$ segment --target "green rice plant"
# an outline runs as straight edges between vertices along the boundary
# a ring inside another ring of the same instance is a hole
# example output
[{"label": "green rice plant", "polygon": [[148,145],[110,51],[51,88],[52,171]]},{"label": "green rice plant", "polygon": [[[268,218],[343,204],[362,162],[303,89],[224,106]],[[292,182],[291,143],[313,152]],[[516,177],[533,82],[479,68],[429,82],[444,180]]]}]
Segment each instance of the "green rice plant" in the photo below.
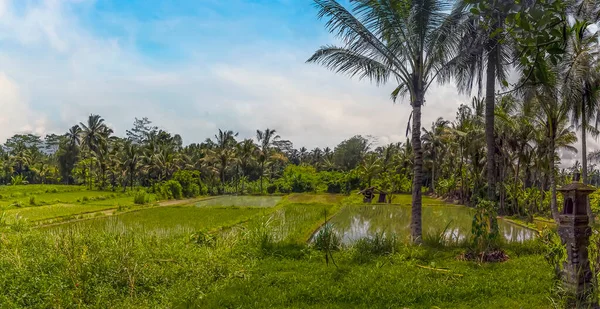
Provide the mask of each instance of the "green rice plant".
[{"label": "green rice plant", "polygon": [[29,205],[34,206],[38,205],[36,203],[36,198],[35,196],[31,196],[29,199]]},{"label": "green rice plant", "polygon": [[368,255],[387,255],[392,254],[397,251],[399,244],[398,237],[394,234],[388,235],[383,232],[376,232],[372,237],[368,237],[360,239],[353,245],[354,250],[361,256]]},{"label": "green rice plant", "polygon": [[341,247],[341,240],[339,235],[335,231],[331,223],[326,223],[319,231],[314,237],[313,246],[316,249],[320,251],[338,251]]},{"label": "green rice plant", "polygon": [[84,204],[85,203],[91,200],[90,199],[87,195],[85,196],[83,196],[81,200]]},{"label": "green rice plant", "polygon": [[19,208],[21,208],[23,205],[21,201],[13,201],[11,205],[11,206]]}]

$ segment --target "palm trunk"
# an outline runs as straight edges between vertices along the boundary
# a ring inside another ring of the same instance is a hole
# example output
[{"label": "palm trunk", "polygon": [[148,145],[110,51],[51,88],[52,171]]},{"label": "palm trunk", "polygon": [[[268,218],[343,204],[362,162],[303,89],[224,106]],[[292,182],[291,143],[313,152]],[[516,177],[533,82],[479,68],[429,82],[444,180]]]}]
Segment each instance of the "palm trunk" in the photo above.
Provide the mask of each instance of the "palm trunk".
[{"label": "palm trunk", "polygon": [[488,42],[487,50],[488,56],[486,78],[485,111],[485,131],[487,151],[487,171],[488,193],[488,199],[491,201],[496,201],[495,182],[495,147],[494,124],[495,94],[496,72],[497,50],[497,41],[491,38]]},{"label": "palm trunk", "polygon": [[435,155],[435,146],[434,148],[433,154],[432,171],[431,188],[433,194],[435,194],[435,165],[436,160]]},{"label": "palm trunk", "polygon": [[264,161],[261,162],[260,174],[261,172],[260,177],[260,192],[262,195],[263,191],[263,184],[264,168]]},{"label": "palm trunk", "polygon": [[550,143],[551,151],[550,156],[551,154],[550,167],[550,175],[551,197],[551,204],[550,206],[552,214],[554,220],[558,223],[559,218],[559,214],[557,204],[557,194],[555,176],[555,166],[554,162],[555,148],[555,142],[553,137]]},{"label": "palm trunk", "polygon": [[422,179],[423,156],[422,152],[420,135],[421,123],[421,110],[424,93],[417,93],[416,99],[413,103],[412,136],[411,143],[412,141],[413,152],[414,156],[413,169],[412,202],[411,227],[411,234],[413,243],[418,244],[422,243],[422,191],[421,193]]}]

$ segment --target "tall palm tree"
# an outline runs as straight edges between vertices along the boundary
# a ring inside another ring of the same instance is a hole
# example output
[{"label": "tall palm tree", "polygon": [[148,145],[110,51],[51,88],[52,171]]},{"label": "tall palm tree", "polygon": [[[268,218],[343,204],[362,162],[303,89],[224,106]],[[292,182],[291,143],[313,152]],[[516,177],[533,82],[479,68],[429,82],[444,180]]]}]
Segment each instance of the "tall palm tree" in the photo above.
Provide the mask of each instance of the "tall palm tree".
[{"label": "tall palm tree", "polygon": [[[129,180],[129,185],[130,189],[133,189],[134,182],[134,178],[136,174],[138,167],[140,163],[140,157],[138,145],[132,142],[133,141],[128,140],[125,145],[122,155],[122,159],[121,161]],[[125,191],[127,186],[125,185],[123,189]]]},{"label": "tall palm tree", "polygon": [[386,84],[391,78],[398,85],[392,93],[393,100],[408,93],[412,109],[412,147],[414,155],[413,170],[411,233],[413,241],[420,243],[422,239],[422,224],[421,217],[422,195],[421,189],[423,161],[421,143],[421,109],[424,103],[427,90],[450,61],[456,55],[457,41],[455,35],[464,11],[462,7],[452,8],[452,2],[443,0],[371,0],[351,1],[353,9],[349,10],[334,0],[314,0],[320,18],[327,18],[326,27],[344,42],[344,47],[325,46],[316,51],[307,61],[320,64],[336,72],[369,79],[377,84]]},{"label": "tall palm tree", "polygon": [[[506,80],[513,47],[508,37],[501,36],[498,32],[502,29],[504,20],[508,12],[504,12],[498,7],[504,7],[508,0],[499,0],[492,3],[491,13],[487,16],[472,14],[464,15],[464,31],[461,38],[460,49],[467,51],[453,63],[453,72],[459,91],[465,93],[471,93],[474,84],[476,84],[480,96],[485,79],[485,134],[487,154],[486,160],[488,191],[488,200],[496,200],[495,186],[496,182],[496,167],[495,156],[496,148],[494,131],[495,125],[495,107],[496,83]],[[467,6],[469,1],[463,1],[462,5]],[[498,6],[495,10],[493,5]]]},{"label": "tall palm tree", "polygon": [[239,168],[240,179],[241,185],[241,194],[244,194],[245,186],[245,182],[247,178],[247,174],[250,167],[253,163],[256,154],[258,149],[253,140],[249,139],[246,139],[241,142],[237,144],[236,150],[236,154],[235,159],[237,164],[236,164]]},{"label": "tall palm tree", "polygon": [[[98,115],[91,114],[88,118],[87,124],[80,122],[81,132],[81,143],[85,148],[91,152],[97,156],[95,157],[101,157],[101,146],[106,143],[108,137],[112,131],[106,125],[103,118]],[[93,165],[90,160],[90,167],[89,165],[90,174],[93,169]],[[91,189],[92,183],[90,180],[89,183]]]},{"label": "tall palm tree", "polygon": [[442,151],[444,145],[443,140],[449,134],[448,130],[448,126],[450,122],[440,117],[433,123],[430,131],[422,127],[423,133],[422,140],[424,144],[424,148],[429,155],[431,159],[431,191],[435,193],[435,187],[436,165],[439,159],[439,155]]},{"label": "tall palm tree", "polygon": [[[600,58],[600,49],[598,46],[599,33],[588,30],[589,22],[585,21],[577,21],[569,32],[569,37],[567,41],[567,50],[562,63],[564,88],[563,92],[565,100],[572,106],[572,118],[574,122],[579,128],[581,136],[582,149],[581,153],[582,173],[582,179],[584,183],[588,182],[587,171],[588,173],[587,154],[587,133],[598,134],[598,122],[600,122],[600,67],[597,62]],[[595,127],[590,124],[595,121]]]},{"label": "tall palm tree", "polygon": [[265,169],[265,164],[270,161],[271,152],[271,148],[274,142],[280,139],[280,135],[277,135],[276,130],[267,128],[263,131],[257,130],[256,133],[256,137],[259,144],[258,160],[260,168],[260,188],[261,194],[263,191],[263,180]]},{"label": "tall palm tree", "polygon": [[218,167],[221,183],[221,193],[223,193],[225,188],[225,181],[226,171],[230,162],[234,159],[234,154],[236,143],[235,138],[238,134],[230,130],[224,131],[220,129],[219,130],[218,134],[215,135],[216,148],[212,151],[212,155]]},{"label": "tall palm tree", "polygon": [[71,147],[79,146],[81,143],[81,138],[82,130],[80,126],[78,125],[73,125],[66,134],[66,136],[69,142],[68,142]]}]

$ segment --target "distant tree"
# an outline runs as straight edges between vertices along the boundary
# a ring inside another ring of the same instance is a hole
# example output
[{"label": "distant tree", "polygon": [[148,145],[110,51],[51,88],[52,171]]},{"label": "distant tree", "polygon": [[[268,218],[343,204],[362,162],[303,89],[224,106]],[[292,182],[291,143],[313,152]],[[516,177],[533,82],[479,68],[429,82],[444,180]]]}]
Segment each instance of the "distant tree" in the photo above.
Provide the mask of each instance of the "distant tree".
[{"label": "distant tree", "polygon": [[370,144],[369,140],[359,135],[357,135],[347,140],[345,140],[335,147],[333,154],[333,163],[340,168],[345,171],[349,171],[357,167],[370,148]]},{"label": "distant tree", "polygon": [[263,131],[257,130],[256,133],[256,137],[259,144],[259,150],[257,158],[260,168],[260,188],[261,194],[263,191],[263,180],[265,169],[265,165],[269,160],[271,155],[272,149],[273,144],[279,140],[280,136],[276,134],[276,130],[267,128]]},{"label": "distant tree", "polygon": [[126,137],[130,140],[135,144],[141,144],[146,142],[152,132],[158,131],[158,127],[150,125],[153,123],[146,117],[141,118],[143,119],[138,119],[136,116],[132,129],[126,131]]}]

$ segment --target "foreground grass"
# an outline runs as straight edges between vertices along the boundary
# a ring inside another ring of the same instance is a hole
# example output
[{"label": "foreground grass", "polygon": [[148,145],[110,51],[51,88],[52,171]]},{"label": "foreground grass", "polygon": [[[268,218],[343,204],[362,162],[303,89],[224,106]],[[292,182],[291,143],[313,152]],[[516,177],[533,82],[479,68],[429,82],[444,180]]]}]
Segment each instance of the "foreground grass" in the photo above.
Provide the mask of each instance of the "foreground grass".
[{"label": "foreground grass", "polygon": [[456,260],[457,251],[434,250],[421,247],[399,247],[396,253],[387,256],[367,255],[353,248],[334,253],[337,266],[325,263],[322,253],[312,249],[305,244],[272,243],[267,250],[261,245],[260,235],[250,228],[223,234],[211,242],[201,241],[178,229],[146,231],[131,229],[97,229],[89,228],[43,232],[35,230],[18,233],[3,233],[0,242],[0,308],[42,308],[53,307],[110,308],[405,308],[548,308],[552,285],[552,270],[535,250],[519,255],[511,252],[512,259],[505,263],[480,265],[476,263]]},{"label": "foreground grass", "polygon": [[[313,253],[312,258],[289,259],[278,257],[268,257],[260,261],[249,277],[244,279],[234,278],[223,288],[203,299],[199,306],[209,308],[238,308],[244,305],[254,308],[546,308],[550,307],[549,295],[552,288],[552,273],[541,256],[535,255],[518,257],[505,263],[479,265],[473,262],[457,261],[451,252],[432,252],[422,248],[406,248],[401,252],[385,257],[374,257],[367,263],[353,263],[352,250],[336,254],[338,267],[326,264]],[[418,267],[436,265],[431,269]]]},{"label": "foreground grass", "polygon": [[[307,308],[551,308],[552,286],[552,267],[547,266],[540,248],[535,242],[507,246],[510,260],[504,263],[482,264],[456,259],[465,248],[446,248],[416,247],[395,243],[384,252],[363,246],[351,246],[332,253],[336,266],[330,258],[326,264],[323,252],[315,250],[307,241],[316,229],[346,204],[347,198],[322,195],[287,196],[274,207],[175,206],[152,208],[123,213],[113,217],[90,220],[39,230],[0,228],[0,308]],[[56,205],[17,209],[39,217],[62,214],[61,209]],[[108,200],[96,200],[76,207],[107,207],[91,203],[107,203]],[[210,234],[196,232],[216,230],[221,232]]]}]

